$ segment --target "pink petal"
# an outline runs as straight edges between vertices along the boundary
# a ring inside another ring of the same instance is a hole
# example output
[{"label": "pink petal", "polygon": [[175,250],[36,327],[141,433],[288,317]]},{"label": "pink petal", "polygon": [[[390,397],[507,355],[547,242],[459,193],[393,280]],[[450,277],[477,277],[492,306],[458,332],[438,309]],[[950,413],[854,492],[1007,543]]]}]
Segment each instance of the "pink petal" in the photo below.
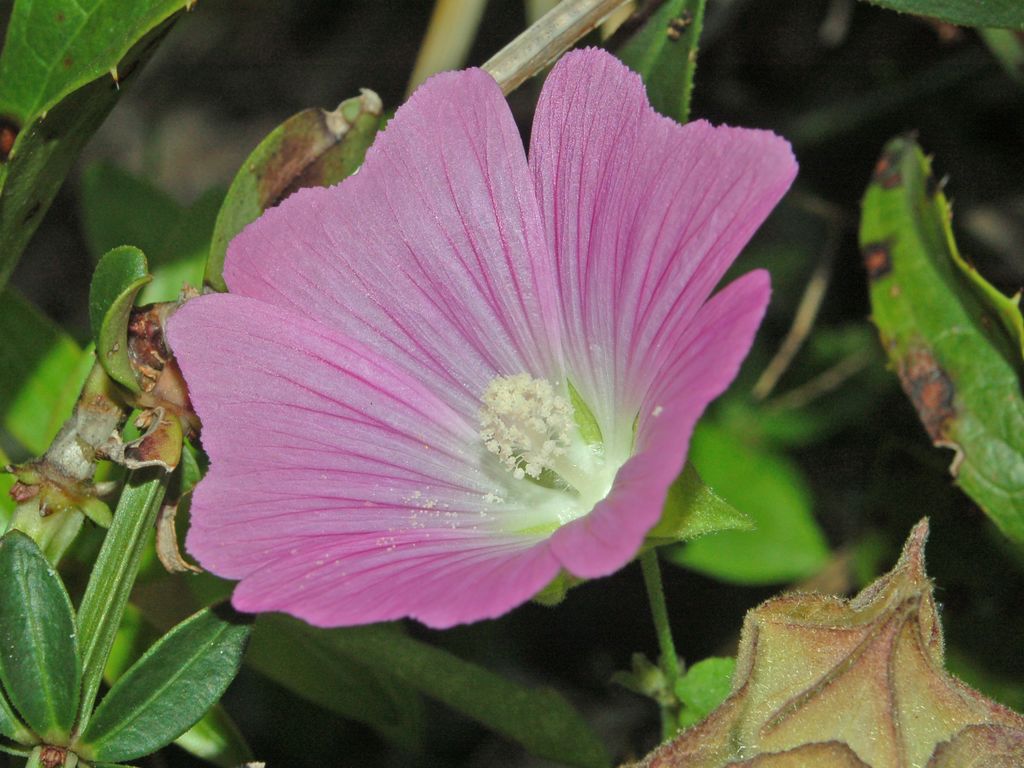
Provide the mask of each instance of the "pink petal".
[{"label": "pink petal", "polygon": [[670,361],[680,337],[735,257],[792,182],[797,168],[788,144],[769,132],[713,126],[701,121],[682,126],[655,113],[649,105],[641,79],[606,52],[590,49],[567,54],[551,72],[544,87],[533,124],[530,160],[548,238],[556,260],[564,353],[577,388],[593,409],[607,440],[618,444],[631,438],[632,418],[658,370]]},{"label": "pink petal", "polygon": [[476,428],[411,375],[362,344],[344,339],[325,326],[289,311],[244,297],[215,294],[189,302],[172,317],[168,334],[204,426],[203,444],[211,459],[211,470],[195,491],[187,546],[204,567],[224,577],[242,579],[234,600],[242,610],[283,610],[321,625],[363,623],[413,615],[436,627],[498,615],[528,599],[558,572],[542,536],[513,533],[532,527],[531,510],[515,503],[495,504],[484,501],[496,482],[483,471]]},{"label": "pink petal", "polygon": [[646,533],[659,519],[669,486],[683,468],[693,427],[709,403],[728,387],[748,352],[764,314],[770,294],[768,274],[761,270],[749,273],[730,284],[699,309],[684,333],[677,337],[672,362],[659,371],[638,416],[636,454],[620,469],[611,492],[589,515],[559,529],[551,539],[551,548],[563,566],[579,577],[594,578],[615,572],[637,553]]},{"label": "pink petal", "polygon": [[301,190],[244,230],[230,245],[224,274],[232,291],[288,308],[324,323],[400,364],[456,409],[475,415],[478,397],[495,374],[552,371],[558,359],[553,280],[540,217],[520,136],[499,88],[490,77],[478,69],[435,76],[412,96],[374,143],[360,172],[334,188]]}]

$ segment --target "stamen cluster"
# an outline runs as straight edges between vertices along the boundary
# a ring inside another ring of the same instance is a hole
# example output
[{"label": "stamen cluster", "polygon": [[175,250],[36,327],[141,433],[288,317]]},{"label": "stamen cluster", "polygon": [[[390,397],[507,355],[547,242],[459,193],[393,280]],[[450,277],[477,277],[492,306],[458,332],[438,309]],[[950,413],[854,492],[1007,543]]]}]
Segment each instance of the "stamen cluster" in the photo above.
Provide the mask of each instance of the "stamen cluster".
[{"label": "stamen cluster", "polygon": [[558,458],[565,455],[571,439],[571,432],[574,427],[573,408],[568,400],[557,393],[551,382],[521,373],[511,376],[499,376],[492,380],[482,397],[483,406],[480,412],[480,435],[488,451],[497,456],[518,480],[527,477],[538,479],[545,468],[551,468]]}]

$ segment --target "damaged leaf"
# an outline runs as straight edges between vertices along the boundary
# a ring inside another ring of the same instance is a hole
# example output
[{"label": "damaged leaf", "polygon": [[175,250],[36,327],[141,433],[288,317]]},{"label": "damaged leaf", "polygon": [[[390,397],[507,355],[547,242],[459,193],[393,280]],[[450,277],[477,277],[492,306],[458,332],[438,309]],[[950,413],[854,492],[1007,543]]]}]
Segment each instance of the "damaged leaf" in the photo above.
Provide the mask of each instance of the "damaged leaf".
[{"label": "damaged leaf", "polygon": [[688,118],[696,64],[696,49],[702,26],[705,2],[690,0],[663,0],[644,3],[639,12],[629,19],[609,41],[619,58],[642,77],[652,106],[662,114],[685,123]]},{"label": "damaged leaf", "polygon": [[912,139],[900,137],[886,145],[864,199],[860,233],[861,247],[869,278],[872,315],[886,353],[934,445],[956,451],[950,469],[958,485],[975,500],[1005,534],[1019,543],[1024,542],[1024,398],[1021,393],[1022,343],[1024,336],[1018,297],[1008,298],[995,289],[958,253],[950,225],[951,213],[947,199],[931,174],[930,163]]},{"label": "damaged leaf", "polygon": [[227,290],[222,273],[228,243],[248,224],[296,190],[306,187],[327,186],[338,183],[358,169],[381,124],[383,109],[380,98],[371,90],[363,89],[360,96],[343,101],[335,110],[307,109],[291,117],[270,133],[247,158],[232,183],[216,220],[205,277],[206,284],[221,292]]},{"label": "damaged leaf", "polygon": [[[1005,756],[1020,755],[1024,745],[1024,717],[984,697],[945,671],[943,637],[930,580],[925,573],[923,552],[928,533],[927,521],[920,522],[912,532],[894,569],[850,600],[811,594],[792,594],[772,599],[746,614],[730,697],[705,720],[656,750],[635,766],[646,768],[748,768],[752,766],[782,768],[816,765],[885,768],[912,766],[1013,765]],[[974,762],[959,760],[968,752]]]}]

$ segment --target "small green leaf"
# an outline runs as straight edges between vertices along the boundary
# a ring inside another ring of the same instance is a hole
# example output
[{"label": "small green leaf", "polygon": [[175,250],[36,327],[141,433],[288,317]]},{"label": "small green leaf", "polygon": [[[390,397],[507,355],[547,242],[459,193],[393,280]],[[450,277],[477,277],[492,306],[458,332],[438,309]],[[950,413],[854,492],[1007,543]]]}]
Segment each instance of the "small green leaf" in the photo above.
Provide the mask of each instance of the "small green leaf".
[{"label": "small green leaf", "polygon": [[1024,30],[1024,5],[1018,0],[951,0],[867,0],[872,4],[899,12],[930,17],[953,24],[968,26],[989,27]]},{"label": "small green leaf", "polygon": [[170,28],[178,13],[191,4],[188,0],[146,0],[115,4],[100,0],[18,0],[14,3],[0,60],[0,131],[6,142],[14,140],[9,152],[0,157],[0,288],[4,284],[83,146],[106,117],[127,81],[133,79]]},{"label": "small green leaf", "polygon": [[3,427],[32,455],[43,455],[64,420],[69,416],[78,394],[92,364],[92,356],[83,352],[69,336],[10,287],[0,292],[0,411],[3,415]]},{"label": "small green leaf", "polygon": [[684,545],[662,551],[666,559],[710,576],[739,584],[772,584],[805,578],[817,572],[828,559],[828,547],[813,517],[810,494],[798,468],[782,455],[756,449],[712,423],[701,422],[691,440],[690,457],[696,467],[721,496],[752,519],[757,527],[751,531],[728,531],[697,539]]},{"label": "small green leaf", "polygon": [[182,206],[144,179],[136,177],[110,164],[98,163],[88,167],[83,175],[81,196],[83,224],[89,249],[96,260],[109,249],[124,244],[134,245],[145,253],[153,280],[143,288],[136,301],[140,304],[177,300],[184,283],[198,288],[201,284],[215,221],[224,197],[223,191],[214,189],[203,194],[190,206]]},{"label": "small green leaf", "polygon": [[750,530],[754,528],[753,521],[722,498],[702,480],[692,463],[688,461],[680,474],[669,488],[661,518],[654,528],[646,535],[646,542],[656,546],[690,540],[708,534],[728,530]]},{"label": "small green leaf", "polygon": [[599,425],[590,408],[570,380],[566,380],[567,386],[573,411],[573,415],[583,440],[589,445],[603,445],[603,436]]},{"label": "small green leaf", "polygon": [[950,470],[957,483],[1012,540],[1024,543],[1024,397],[1021,390],[1023,324],[1017,298],[1009,299],[994,289],[958,252],[951,228],[951,213],[946,197],[931,175],[930,163],[913,140],[898,137],[887,144],[864,199],[859,239],[869,277],[872,312],[884,349],[933,444],[956,451]]},{"label": "small green leaf", "polygon": [[[614,51],[619,58],[642,77],[652,106],[659,112],[680,122],[687,122],[696,63],[697,44],[702,28],[705,0],[667,0],[661,3],[648,1],[639,11],[637,23],[649,9],[653,9],[639,27]],[[614,46],[617,40],[613,37],[610,43]]]},{"label": "small green leaf", "polygon": [[265,614],[257,622],[256,641],[262,632],[293,640],[292,656],[300,655],[295,649],[318,645],[324,662],[334,659],[347,664],[354,660],[448,706],[525,747],[532,755],[583,768],[605,768],[610,762],[602,742],[573,707],[558,693],[550,689],[533,689],[522,686],[433,646],[405,635],[393,625],[377,625],[336,630],[318,630],[285,616]]},{"label": "small green leaf", "polygon": [[[251,752],[243,736],[223,707],[218,704],[212,707],[196,724],[176,739],[175,743],[193,755],[223,768],[234,768],[252,759]],[[104,673],[104,678],[111,686],[141,657],[150,646],[159,640],[159,633],[144,617],[140,609],[129,603],[117,633]]]},{"label": "small green leaf", "polygon": [[79,752],[87,759],[118,761],[137,758],[151,753],[168,744],[187,730],[218,700],[237,673],[251,626],[235,613],[221,609],[203,609],[171,630],[117,681],[96,710],[80,740]]},{"label": "small green leaf", "polygon": [[683,707],[680,717],[679,727],[686,728],[702,720],[723,702],[730,692],[735,663],[734,658],[710,657],[692,665],[676,683],[675,692]]},{"label": "small green leaf", "polygon": [[205,274],[205,283],[219,291],[227,290],[222,274],[227,246],[231,239],[264,211],[300,188],[333,185],[356,172],[382,123],[382,103],[374,92],[364,89],[361,95],[344,101],[333,111],[307,109],[291,117],[271,132],[246,159],[231,185],[217,218]]},{"label": "small green leaf", "polygon": [[101,258],[95,270],[90,288],[89,303],[90,318],[96,349],[97,358],[109,376],[135,393],[141,391],[131,363],[127,341],[127,326],[136,295],[142,287],[152,279],[148,272],[147,260],[141,250],[132,246],[120,246],[109,251]]},{"label": "small green leaf", "polygon": [[45,740],[55,742],[66,737],[74,721],[78,703],[81,674],[74,617],[70,600],[60,578],[32,540],[19,531],[11,531],[0,538],[0,678],[7,694],[28,725]]},{"label": "small green leaf", "polygon": [[139,564],[149,533],[154,526],[168,483],[168,474],[157,468],[136,471],[129,475],[121,494],[113,521],[94,564],[80,606],[78,622],[82,664],[82,688],[81,705],[78,715],[78,729],[83,730],[87,727],[106,664],[139,569]]}]

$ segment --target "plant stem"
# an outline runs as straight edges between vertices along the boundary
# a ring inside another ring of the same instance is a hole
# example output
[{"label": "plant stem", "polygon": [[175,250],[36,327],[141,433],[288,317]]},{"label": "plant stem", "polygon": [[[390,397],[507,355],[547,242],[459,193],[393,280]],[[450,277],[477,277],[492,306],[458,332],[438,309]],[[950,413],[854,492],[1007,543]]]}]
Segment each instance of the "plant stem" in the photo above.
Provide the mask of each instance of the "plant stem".
[{"label": "plant stem", "polygon": [[110,651],[138,572],[141,556],[149,532],[153,527],[167,487],[169,474],[160,468],[133,471],[126,483],[117,508],[88,582],[78,615],[79,646],[83,665],[82,692],[77,729],[78,734],[83,732],[88,723]]},{"label": "plant stem", "polygon": [[577,41],[600,24],[607,17],[627,0],[564,0],[486,62],[483,67],[498,83],[504,93],[508,94],[529,78],[540,72]]},{"label": "plant stem", "polygon": [[679,704],[675,699],[676,684],[681,675],[680,665],[673,640],[660,572],[657,551],[653,548],[641,553],[640,561],[660,651],[660,665],[666,679],[666,686],[675,703],[663,704],[661,709],[663,737],[667,739],[675,734],[678,729]]},{"label": "plant stem", "polygon": [[406,92],[407,97],[428,78],[435,73],[463,66],[476,36],[486,7],[486,0],[436,0],[429,24],[421,45]]}]

